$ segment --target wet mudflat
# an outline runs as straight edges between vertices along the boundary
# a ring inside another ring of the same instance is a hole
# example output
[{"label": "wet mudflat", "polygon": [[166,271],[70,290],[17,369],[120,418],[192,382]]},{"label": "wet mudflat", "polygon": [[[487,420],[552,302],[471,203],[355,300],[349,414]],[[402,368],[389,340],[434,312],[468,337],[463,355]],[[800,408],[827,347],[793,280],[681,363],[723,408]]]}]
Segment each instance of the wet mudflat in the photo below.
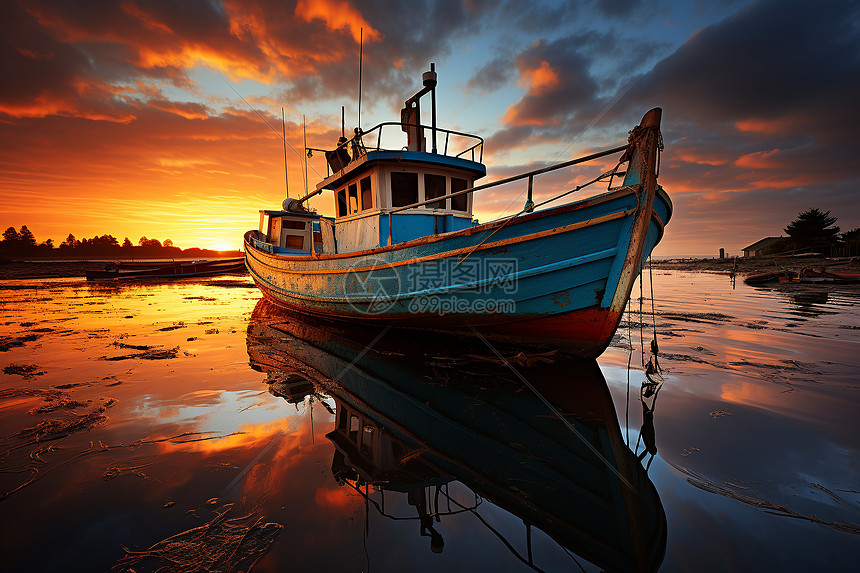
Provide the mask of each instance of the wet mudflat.
[{"label": "wet mudflat", "polygon": [[[2,569],[13,571],[191,571],[196,570],[319,571],[616,570],[850,570],[860,557],[860,381],[860,287],[792,285],[752,288],[723,275],[654,270],[654,304],[647,275],[613,343],[597,363],[542,353],[426,339],[391,331],[342,330],[283,317],[263,302],[248,278],[100,285],[73,278],[0,280],[0,493]],[[662,376],[644,373],[655,333]]]}]

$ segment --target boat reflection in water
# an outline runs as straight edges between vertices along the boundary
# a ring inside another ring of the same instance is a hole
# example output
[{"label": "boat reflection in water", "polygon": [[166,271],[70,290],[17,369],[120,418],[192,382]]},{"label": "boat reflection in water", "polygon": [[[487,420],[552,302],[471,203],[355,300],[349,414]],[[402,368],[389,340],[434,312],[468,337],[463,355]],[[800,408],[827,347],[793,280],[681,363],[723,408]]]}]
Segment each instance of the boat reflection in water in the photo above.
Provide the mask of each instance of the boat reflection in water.
[{"label": "boat reflection in water", "polygon": [[[357,490],[366,500],[366,507],[392,519],[407,519],[428,541],[434,553],[444,550],[444,515],[472,511],[516,557],[537,571],[540,558],[532,555],[532,526],[540,529],[564,548],[609,571],[653,571],[660,566],[666,549],[666,519],[660,499],[638,457],[625,445],[608,388],[596,361],[546,354],[529,356],[499,349],[514,368],[507,367],[487,347],[447,346],[440,338],[404,340],[393,332],[320,328],[283,315],[261,300],[249,321],[247,344],[252,367],[266,373],[271,392],[294,402],[309,394],[334,398],[335,429],[326,436],[336,445],[331,470],[339,484]],[[489,502],[506,510],[524,522],[525,551],[519,551],[480,514],[481,504]],[[392,496],[406,496],[411,513],[394,515]]]}]

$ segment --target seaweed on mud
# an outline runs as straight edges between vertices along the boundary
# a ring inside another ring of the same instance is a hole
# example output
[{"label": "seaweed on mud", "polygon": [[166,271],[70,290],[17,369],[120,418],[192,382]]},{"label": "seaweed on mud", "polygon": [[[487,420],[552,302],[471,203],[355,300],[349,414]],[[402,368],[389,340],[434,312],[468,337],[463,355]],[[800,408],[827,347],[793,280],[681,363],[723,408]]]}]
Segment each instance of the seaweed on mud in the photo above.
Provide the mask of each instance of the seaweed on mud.
[{"label": "seaweed on mud", "polygon": [[73,400],[66,397],[64,397],[57,399],[49,399],[45,404],[30,409],[27,413],[31,415],[36,415],[50,413],[59,410],[71,410],[87,406],[89,402],[82,402],[77,400]]},{"label": "seaweed on mud", "polygon": [[106,480],[108,480],[127,475],[133,475],[146,480],[152,479],[140,470],[152,464],[150,463],[131,466],[111,465],[106,468],[101,476]]},{"label": "seaweed on mud", "polygon": [[157,347],[153,346],[145,345],[136,345],[120,342],[113,342],[112,345],[121,348],[126,349],[130,349],[142,351],[152,350]]},{"label": "seaweed on mud", "polygon": [[719,313],[673,313],[660,313],[661,318],[679,321],[692,322],[703,322],[707,323],[718,322],[727,322],[735,319],[735,317]]},{"label": "seaweed on mud", "polygon": [[692,356],[687,354],[665,353],[661,353],[661,358],[670,361],[675,361],[690,362],[709,365],[718,368],[726,368],[726,367],[707,360]]},{"label": "seaweed on mud", "polygon": [[225,288],[243,288],[247,289],[252,290],[257,288],[255,284],[251,282],[242,281],[238,280],[225,280],[221,281],[206,281],[202,283],[205,286],[211,286]]},{"label": "seaweed on mud", "polygon": [[131,567],[143,562],[150,562],[174,572],[221,571],[251,571],[254,566],[269,550],[284,527],[279,523],[264,523],[264,517],[256,517],[254,512],[240,517],[227,518],[233,507],[230,503],[208,523],[188,530],[167,538],[142,551],[134,551],[124,547],[125,555],[113,566],[112,571],[132,571]]},{"label": "seaweed on mud", "polygon": [[0,390],[0,399],[28,396],[43,396],[47,399],[55,399],[63,396],[63,392],[57,390],[45,389],[39,389],[14,388],[10,389]]},{"label": "seaweed on mud", "polygon": [[37,442],[48,441],[68,436],[74,433],[87,430],[104,425],[107,421],[108,417],[104,415],[105,411],[117,402],[112,398],[103,398],[104,403],[85,414],[78,414],[63,418],[52,418],[46,419],[34,426],[20,430],[14,436],[23,437],[33,437]]},{"label": "seaweed on mud", "polygon": [[32,427],[23,429],[14,435],[21,437],[34,437],[37,442],[52,440],[68,436],[76,432],[88,430],[104,425],[107,421],[108,417],[103,414],[100,408],[88,413],[67,418],[53,418],[47,419]]},{"label": "seaweed on mud", "polygon": [[736,492],[732,489],[708,482],[688,477],[687,482],[701,490],[720,495],[763,509],[768,513],[779,516],[795,518],[827,526],[837,530],[853,534],[860,535],[860,525],[845,521],[828,521],[817,518],[815,514],[805,515],[795,511],[786,506],[780,505],[761,499]]},{"label": "seaweed on mud", "polygon": [[14,337],[9,336],[0,338],[0,352],[5,352],[15,347],[21,347],[25,345],[25,343],[35,341],[41,336],[37,334],[27,334],[22,336]]},{"label": "seaweed on mud", "polygon": [[36,376],[44,375],[46,371],[40,371],[38,366],[33,364],[11,364],[3,368],[3,373],[8,374],[19,375],[28,380]]},{"label": "seaweed on mud", "polygon": [[165,349],[159,350],[152,348],[142,352],[111,357],[103,356],[98,359],[100,360],[111,361],[117,361],[134,359],[153,360],[159,360],[172,359],[178,357],[179,348],[178,346],[171,349]]},{"label": "seaweed on mud", "polygon": [[84,382],[79,382],[81,383],[70,383],[58,385],[55,385],[54,388],[63,390],[81,386],[89,386],[92,384]]}]

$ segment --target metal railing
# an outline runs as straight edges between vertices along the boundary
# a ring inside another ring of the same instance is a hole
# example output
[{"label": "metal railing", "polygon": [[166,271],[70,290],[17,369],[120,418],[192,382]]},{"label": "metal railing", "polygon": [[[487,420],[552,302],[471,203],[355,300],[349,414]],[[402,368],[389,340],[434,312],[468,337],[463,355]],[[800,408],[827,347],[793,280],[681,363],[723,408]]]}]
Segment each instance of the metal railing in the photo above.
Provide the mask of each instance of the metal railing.
[{"label": "metal railing", "polygon": [[[365,154],[369,148],[376,151],[391,150],[401,150],[405,147],[391,149],[382,147],[382,139],[384,128],[395,126],[401,134],[403,127],[410,127],[419,129],[423,138],[427,139],[425,133],[434,129],[430,126],[418,124],[405,124],[401,122],[383,122],[366,131],[358,133],[350,139],[338,145],[335,149],[345,148],[353,153],[350,161],[355,161],[359,156]],[[434,131],[445,135],[443,148],[440,155],[460,158],[469,153],[471,161],[482,162],[484,140],[480,136],[443,128],[436,127]],[[460,151],[449,155],[448,151],[452,136],[461,137],[472,143]],[[366,144],[363,138],[376,134],[376,144]]]},{"label": "metal railing", "polygon": [[[535,177],[542,174],[593,160],[624,151],[628,146],[624,145],[550,166],[495,181],[448,194],[403,206],[390,209],[385,209],[383,214],[388,215],[438,202],[469,193],[484,190],[528,178],[528,195],[527,202],[533,202],[533,182]],[[359,219],[380,214],[378,210],[349,216],[351,220]]]}]

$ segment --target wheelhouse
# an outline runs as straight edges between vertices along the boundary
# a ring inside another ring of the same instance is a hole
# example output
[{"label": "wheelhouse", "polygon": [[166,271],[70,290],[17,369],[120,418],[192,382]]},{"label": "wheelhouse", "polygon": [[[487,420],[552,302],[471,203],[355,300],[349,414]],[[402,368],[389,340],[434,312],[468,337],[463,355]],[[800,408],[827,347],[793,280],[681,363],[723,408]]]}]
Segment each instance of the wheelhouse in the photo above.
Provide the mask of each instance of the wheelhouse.
[{"label": "wheelhouse", "polygon": [[334,190],[335,230],[338,252],[347,252],[394,244],[424,236],[462,230],[472,225],[472,193],[457,193],[472,188],[476,179],[486,174],[484,166],[470,160],[441,156],[425,152],[407,151],[368,151],[348,166],[319,183],[317,190]]},{"label": "wheelhouse", "polygon": [[252,237],[255,241],[255,246],[265,252],[299,256],[325,252],[322,229],[320,222],[321,216],[313,213],[307,213],[282,210],[260,210],[260,219],[258,232]]}]

